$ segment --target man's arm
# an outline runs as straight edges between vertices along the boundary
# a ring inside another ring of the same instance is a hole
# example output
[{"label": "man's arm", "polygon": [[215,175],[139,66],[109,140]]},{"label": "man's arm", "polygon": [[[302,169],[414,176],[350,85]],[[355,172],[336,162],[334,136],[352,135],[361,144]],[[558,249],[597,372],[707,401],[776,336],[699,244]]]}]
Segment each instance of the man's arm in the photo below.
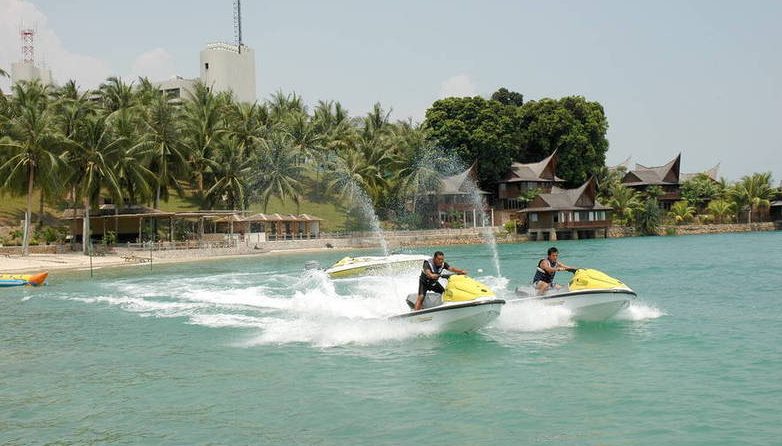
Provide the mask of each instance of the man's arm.
[{"label": "man's arm", "polygon": [[453,272],[457,274],[461,274],[464,275],[468,274],[468,271],[453,267],[449,265],[449,266],[448,270]]},{"label": "man's arm", "polygon": [[544,259],[539,265],[541,269],[550,274],[553,274],[560,270],[559,267],[555,268],[551,266],[550,262],[548,259]]},{"label": "man's arm", "polygon": [[579,269],[576,267],[574,267],[566,265],[563,263],[559,262],[558,265],[558,270],[561,271],[566,271]]}]

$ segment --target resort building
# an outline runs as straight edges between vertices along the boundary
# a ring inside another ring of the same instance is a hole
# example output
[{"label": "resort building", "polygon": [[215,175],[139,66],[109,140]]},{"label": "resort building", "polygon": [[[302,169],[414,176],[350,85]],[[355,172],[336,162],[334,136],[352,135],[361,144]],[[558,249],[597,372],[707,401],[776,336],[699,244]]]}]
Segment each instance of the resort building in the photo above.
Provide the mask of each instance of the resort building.
[{"label": "resort building", "polygon": [[600,203],[596,198],[596,179],[593,177],[577,189],[564,189],[554,186],[550,192],[541,194],[529,203],[528,207],[519,212],[522,216],[526,216],[529,235],[537,240],[552,240],[594,238],[606,238],[608,228],[612,225],[610,214],[611,208]]},{"label": "resort building", "polygon": [[255,64],[255,54],[253,49],[241,44],[236,45],[225,43],[211,43],[200,53],[200,80],[214,92],[232,92],[238,102],[253,103],[257,100],[256,91]]},{"label": "resort building", "polygon": [[[654,167],[647,167],[640,164],[636,164],[636,168],[626,173],[622,180],[623,184],[640,192],[644,192],[651,186],[657,186],[661,187],[664,193],[659,199],[660,207],[665,210],[669,210],[674,202],[681,200],[680,191],[680,187],[682,183],[697,176],[700,173],[680,173],[681,153],[675,158],[665,165]],[[717,165],[703,173],[710,177],[713,181],[717,181],[720,164]]]},{"label": "resort building", "polygon": [[522,163],[514,162],[505,178],[498,183],[497,198],[494,204],[497,209],[499,224],[503,224],[507,221],[511,220],[513,215],[519,210],[525,207],[525,203],[519,198],[523,193],[536,190],[543,192],[550,192],[553,187],[561,187],[566,181],[556,176],[557,162],[557,154],[555,150],[551,155],[536,163]]},{"label": "resort building", "polygon": [[199,79],[188,79],[180,76],[176,76],[164,81],[153,82],[153,85],[160,89],[163,94],[168,97],[170,102],[181,102],[192,98],[194,86]]},{"label": "resort building", "polygon": [[420,204],[426,219],[425,224],[432,227],[477,227],[494,226],[494,210],[486,204],[486,200],[490,193],[479,189],[477,185],[477,165],[473,164],[470,168],[455,175],[443,178],[437,191],[426,193],[422,199]]}]

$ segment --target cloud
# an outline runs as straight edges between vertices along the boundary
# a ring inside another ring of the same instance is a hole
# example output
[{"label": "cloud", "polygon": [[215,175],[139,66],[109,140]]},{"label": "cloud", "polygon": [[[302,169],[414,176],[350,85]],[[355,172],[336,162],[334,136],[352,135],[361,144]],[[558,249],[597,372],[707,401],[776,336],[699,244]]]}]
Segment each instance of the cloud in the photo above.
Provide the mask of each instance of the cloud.
[{"label": "cloud", "polygon": [[[54,31],[49,27],[47,17],[35,5],[30,2],[18,0],[0,0],[0,66],[10,73],[11,63],[19,61],[21,57],[19,30],[22,26],[38,28],[35,38],[35,59],[38,66],[43,64],[52,70],[55,81],[61,84],[70,79],[74,79],[84,88],[94,88],[110,74],[110,69],[104,62],[91,56],[74,53],[68,50]],[[9,83],[7,79],[3,79],[0,84],[0,88],[6,89]]]},{"label": "cloud", "polygon": [[174,60],[171,54],[162,48],[156,48],[138,56],[132,64],[132,71],[130,79],[134,80],[140,77],[147,77],[152,81],[166,80],[176,75],[176,70]]},{"label": "cloud", "polygon": [[475,86],[467,75],[463,74],[451,77],[445,80],[441,83],[440,98],[453,97],[469,97],[477,95],[477,91]]}]

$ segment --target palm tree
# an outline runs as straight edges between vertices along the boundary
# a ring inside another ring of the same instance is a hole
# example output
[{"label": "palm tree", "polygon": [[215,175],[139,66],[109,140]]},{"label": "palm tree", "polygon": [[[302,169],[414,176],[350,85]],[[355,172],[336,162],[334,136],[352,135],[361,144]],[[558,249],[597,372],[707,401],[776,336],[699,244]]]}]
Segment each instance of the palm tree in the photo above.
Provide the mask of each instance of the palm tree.
[{"label": "palm tree", "polygon": [[133,105],[134,97],[133,88],[132,84],[127,84],[118,77],[112,76],[99,86],[98,90],[105,109],[111,112],[115,111],[121,108],[126,108]]},{"label": "palm tree", "polygon": [[214,176],[214,183],[206,193],[207,198],[213,201],[223,200],[231,210],[243,207],[246,200],[246,191],[249,178],[256,161],[248,155],[245,145],[241,142],[234,138],[230,138],[217,147],[217,161],[210,161]]},{"label": "palm tree", "polygon": [[215,143],[224,132],[221,109],[222,105],[216,96],[201,82],[195,84],[192,95],[192,99],[186,102],[184,114],[183,144],[189,156],[187,160],[194,180],[196,189],[201,196],[205,191],[205,176],[208,172],[209,161],[212,157]]},{"label": "palm tree", "polygon": [[144,138],[146,146],[150,151],[150,169],[155,175],[156,179],[155,183],[154,208],[158,209],[161,199],[168,200],[169,194],[169,189],[174,188],[181,196],[184,192],[178,180],[186,165],[186,158],[180,138],[179,129],[179,111],[166,100],[162,95],[158,95],[145,110],[143,123],[144,127]]},{"label": "palm tree", "polygon": [[722,223],[732,215],[735,213],[735,204],[724,200],[713,200],[708,204],[707,209],[708,211],[718,223]]},{"label": "palm tree", "polygon": [[112,134],[121,139],[119,155],[116,161],[115,171],[118,179],[123,188],[123,197],[131,204],[137,204],[141,201],[150,199],[152,192],[156,185],[155,175],[149,169],[152,151],[152,146],[143,139],[141,133],[141,127],[144,125],[135,108],[122,108],[110,114],[108,119],[112,126]]},{"label": "palm tree", "polygon": [[635,210],[642,206],[641,205],[638,192],[633,189],[621,184],[615,184],[610,191],[610,198],[607,203],[613,208],[620,221],[625,223],[631,218]]},{"label": "palm tree", "polygon": [[116,170],[116,161],[122,148],[123,138],[113,135],[106,116],[98,115],[87,116],[80,124],[76,135],[67,154],[67,161],[74,171],[71,181],[79,197],[83,199],[84,211],[82,243],[84,253],[88,255],[90,246],[90,212],[93,198],[99,197],[101,192],[104,188],[115,198],[115,202],[121,202],[122,190]]},{"label": "palm tree", "polygon": [[256,190],[266,213],[269,201],[273,197],[277,197],[284,203],[287,198],[293,199],[299,207],[302,190],[302,179],[304,175],[304,167],[298,163],[298,153],[287,135],[279,133],[275,133],[268,139],[261,142],[261,152],[256,162],[258,174],[253,181],[253,190]]},{"label": "palm tree", "polygon": [[659,204],[655,198],[648,198],[643,205],[643,206],[635,210],[635,218],[637,230],[643,235],[657,235],[657,231],[660,220],[660,211]]},{"label": "palm tree", "polygon": [[6,124],[6,131],[10,137],[3,139],[0,145],[8,150],[8,158],[0,167],[0,177],[5,179],[2,185],[2,189],[18,192],[26,182],[25,192],[27,199],[25,214],[23,242],[23,255],[29,255],[29,248],[32,201],[35,186],[43,182],[36,176],[52,176],[59,164],[58,147],[62,143],[62,139],[54,128],[54,121],[51,108],[47,97],[48,87],[37,82],[20,82],[13,86],[14,97],[11,102],[11,115]]},{"label": "palm tree", "polygon": [[749,176],[742,177],[741,181],[734,185],[731,189],[730,195],[736,205],[737,211],[744,209],[748,209],[748,223],[752,223],[752,213],[754,209],[768,208],[770,205],[770,201],[774,194],[774,190],[771,184],[772,179],[770,171],[765,173],[756,173]]},{"label": "palm tree", "polygon": [[670,210],[667,215],[675,220],[676,224],[680,224],[693,219],[696,211],[695,207],[689,205],[688,201],[678,201],[672,205]]}]

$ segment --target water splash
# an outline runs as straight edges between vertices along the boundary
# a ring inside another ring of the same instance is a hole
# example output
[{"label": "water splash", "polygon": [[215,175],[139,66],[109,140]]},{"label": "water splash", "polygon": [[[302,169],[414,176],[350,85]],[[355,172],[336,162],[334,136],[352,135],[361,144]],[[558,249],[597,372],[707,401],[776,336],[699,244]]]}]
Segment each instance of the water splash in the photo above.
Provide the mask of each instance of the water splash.
[{"label": "water splash", "polygon": [[346,173],[340,173],[340,169],[335,169],[335,175],[340,175],[337,180],[337,184],[342,190],[342,195],[354,205],[360,212],[369,224],[378,241],[384,255],[388,257],[389,253],[388,243],[384,236],[381,225],[373,204],[363,187],[359,183]]},{"label": "water splash", "polygon": [[650,319],[655,319],[667,315],[665,312],[655,307],[638,302],[633,302],[630,306],[618,312],[613,318],[619,320],[638,321]]}]

